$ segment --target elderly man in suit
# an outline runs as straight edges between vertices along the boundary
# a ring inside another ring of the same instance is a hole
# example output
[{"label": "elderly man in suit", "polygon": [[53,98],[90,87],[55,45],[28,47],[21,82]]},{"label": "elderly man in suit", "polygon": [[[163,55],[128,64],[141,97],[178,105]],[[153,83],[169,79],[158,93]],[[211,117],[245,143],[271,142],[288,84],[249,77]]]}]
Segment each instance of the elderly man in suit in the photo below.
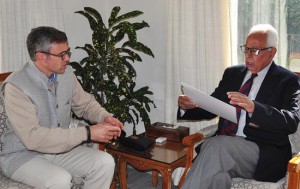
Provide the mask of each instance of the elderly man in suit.
[{"label": "elderly man in suit", "polygon": [[[227,120],[220,118],[217,131],[215,136],[208,139],[199,147],[200,152],[195,159],[191,168],[183,185],[182,189],[194,189],[198,188],[205,189],[228,189],[231,187],[232,177],[238,177],[249,178],[264,181],[275,182],[284,177],[286,172],[288,162],[292,155],[288,135],[294,133],[297,129],[299,121],[299,114],[298,97],[300,90],[299,77],[292,72],[280,66],[276,65],[273,59],[277,51],[278,37],[277,31],[270,24],[260,24],[252,27],[247,37],[245,45],[241,46],[242,53],[245,53],[245,64],[230,67],[226,69],[218,86],[211,95],[216,98],[231,105],[236,106],[237,112],[238,123],[234,124]],[[181,95],[178,99],[178,119],[194,120],[209,119],[216,117],[216,115],[206,111],[192,102],[188,96]]]}]

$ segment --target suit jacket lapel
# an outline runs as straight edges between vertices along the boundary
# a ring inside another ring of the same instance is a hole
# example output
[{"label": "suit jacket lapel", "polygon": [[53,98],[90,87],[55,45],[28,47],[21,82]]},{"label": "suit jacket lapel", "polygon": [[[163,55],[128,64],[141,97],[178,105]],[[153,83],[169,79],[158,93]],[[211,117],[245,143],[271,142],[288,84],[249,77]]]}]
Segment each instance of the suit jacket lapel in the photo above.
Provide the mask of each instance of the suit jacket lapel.
[{"label": "suit jacket lapel", "polygon": [[267,73],[264,79],[258,92],[255,100],[256,100],[263,103],[266,102],[264,101],[270,97],[273,92],[273,89],[275,89],[277,84],[278,84],[277,79],[278,81],[278,77],[276,77],[277,73],[277,65],[273,62],[272,61],[270,68]]}]

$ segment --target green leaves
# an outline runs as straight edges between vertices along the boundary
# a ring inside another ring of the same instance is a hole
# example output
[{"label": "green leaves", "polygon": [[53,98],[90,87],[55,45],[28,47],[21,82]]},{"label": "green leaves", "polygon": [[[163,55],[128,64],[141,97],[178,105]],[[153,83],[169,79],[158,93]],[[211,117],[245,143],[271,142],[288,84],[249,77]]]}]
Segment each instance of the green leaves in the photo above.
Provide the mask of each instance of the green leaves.
[{"label": "green leaves", "polygon": [[131,18],[137,17],[138,16],[144,13],[140,11],[132,11],[122,15],[118,16],[117,16],[120,10],[120,7],[116,6],[118,7],[114,7],[111,13],[110,17],[108,21],[109,25],[109,27],[111,27],[119,22],[130,19]]},{"label": "green leaves", "polygon": [[154,57],[154,55],[149,47],[138,41],[137,35],[137,31],[149,26],[147,22],[131,22],[130,19],[137,17],[144,13],[136,10],[120,15],[120,7],[114,7],[108,20],[108,28],[103,22],[102,17],[98,11],[90,7],[85,7],[83,11],[77,11],[75,12],[87,18],[93,32],[92,37],[92,44],[86,44],[82,47],[76,47],[76,49],[84,50],[88,56],[84,58],[79,62],[71,62],[70,65],[75,69],[75,73],[79,81],[87,92],[93,94],[98,102],[122,122],[132,123],[134,127],[142,120],[146,125],[150,125],[149,113],[151,109],[150,104],[155,107],[154,103],[149,97],[152,93],[147,86],[137,89],[135,81],[137,73],[132,65],[135,61],[142,62],[141,53]]}]

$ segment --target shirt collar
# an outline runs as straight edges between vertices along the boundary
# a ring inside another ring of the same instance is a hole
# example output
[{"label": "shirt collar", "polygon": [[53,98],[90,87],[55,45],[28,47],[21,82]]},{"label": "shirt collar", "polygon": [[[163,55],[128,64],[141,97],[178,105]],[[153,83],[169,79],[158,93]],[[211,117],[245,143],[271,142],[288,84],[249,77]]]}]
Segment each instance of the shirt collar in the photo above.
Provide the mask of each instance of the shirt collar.
[{"label": "shirt collar", "polygon": [[[264,68],[264,69],[257,73],[259,77],[263,77],[262,76],[264,77],[267,73],[270,68],[270,67],[272,63],[269,64],[269,65]],[[250,77],[250,76],[252,73],[248,70],[246,74],[246,77]]]},{"label": "shirt collar", "polygon": [[57,78],[57,74],[55,73],[53,73],[48,79],[49,84],[50,83],[54,83],[55,82]]}]

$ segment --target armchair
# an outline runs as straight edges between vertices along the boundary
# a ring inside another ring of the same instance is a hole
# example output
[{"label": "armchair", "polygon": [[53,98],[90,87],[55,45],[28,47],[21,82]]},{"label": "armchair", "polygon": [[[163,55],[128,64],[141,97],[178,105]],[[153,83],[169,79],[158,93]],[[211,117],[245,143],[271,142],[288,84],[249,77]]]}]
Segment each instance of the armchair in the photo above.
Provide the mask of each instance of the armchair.
[{"label": "armchair", "polygon": [[[280,180],[276,183],[266,182],[261,182],[251,179],[238,178],[234,178],[231,189],[262,189],[300,189],[300,133],[300,129],[298,129],[297,132],[289,136],[292,146],[292,150],[294,157],[290,160],[288,164],[288,168],[286,177]],[[213,135],[217,129],[217,125],[216,124],[205,128],[195,133],[190,135],[183,138],[183,144],[187,146],[188,148],[187,158],[187,162],[183,173],[180,179],[178,187],[181,188],[186,175],[188,171],[192,164],[192,161],[194,157],[194,148],[197,143],[201,143],[207,138]]]}]

